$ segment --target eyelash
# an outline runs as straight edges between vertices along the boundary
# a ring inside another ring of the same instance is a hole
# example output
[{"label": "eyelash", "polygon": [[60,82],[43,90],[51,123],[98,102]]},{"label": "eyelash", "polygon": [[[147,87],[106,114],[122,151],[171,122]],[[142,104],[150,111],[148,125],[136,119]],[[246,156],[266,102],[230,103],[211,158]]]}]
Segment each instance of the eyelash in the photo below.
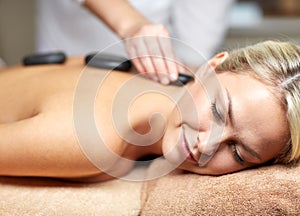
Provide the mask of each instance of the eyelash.
[{"label": "eyelash", "polygon": [[[242,158],[239,154],[237,150],[237,145],[234,143],[231,144],[232,148],[233,156],[236,161],[241,165],[245,164],[244,163],[244,160]],[[212,112],[214,116],[217,120],[223,121],[222,115],[219,112],[216,105],[216,101],[214,101],[211,105]]]},{"label": "eyelash", "polygon": [[232,148],[233,155],[235,160],[241,165],[245,164],[244,163],[244,161],[239,154],[237,150],[237,148],[236,144],[231,144]]},{"label": "eyelash", "polygon": [[214,117],[218,120],[223,121],[223,117],[222,116],[219,112],[216,105],[216,104],[215,100],[213,103],[212,101],[211,108],[212,112]]}]

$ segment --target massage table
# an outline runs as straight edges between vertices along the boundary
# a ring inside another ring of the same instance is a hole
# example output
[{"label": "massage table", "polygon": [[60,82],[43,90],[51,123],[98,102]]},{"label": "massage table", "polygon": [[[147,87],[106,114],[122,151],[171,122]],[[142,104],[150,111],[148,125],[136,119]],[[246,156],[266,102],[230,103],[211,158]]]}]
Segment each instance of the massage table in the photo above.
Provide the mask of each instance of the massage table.
[{"label": "massage table", "polygon": [[[118,179],[97,183],[79,183],[47,178],[0,177],[0,216],[49,215],[124,215],[128,216],[179,215],[293,215],[300,215],[300,164],[289,167],[280,165],[267,166],[220,176],[202,176],[178,170],[174,170],[166,175],[159,178],[143,182]],[[162,159],[155,160],[148,166],[135,167],[127,176],[142,175],[146,177],[148,173],[154,172],[162,163]]]}]

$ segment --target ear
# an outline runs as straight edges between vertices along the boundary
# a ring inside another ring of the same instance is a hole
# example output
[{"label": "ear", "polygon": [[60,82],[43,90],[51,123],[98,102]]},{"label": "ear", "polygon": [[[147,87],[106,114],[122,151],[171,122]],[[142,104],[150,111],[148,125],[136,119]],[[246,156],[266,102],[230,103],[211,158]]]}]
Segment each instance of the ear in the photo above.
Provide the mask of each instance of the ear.
[{"label": "ear", "polygon": [[228,52],[222,52],[216,55],[211,59],[208,62],[208,63],[212,68],[216,68],[217,66],[218,65],[222,63],[228,56],[229,55]]}]

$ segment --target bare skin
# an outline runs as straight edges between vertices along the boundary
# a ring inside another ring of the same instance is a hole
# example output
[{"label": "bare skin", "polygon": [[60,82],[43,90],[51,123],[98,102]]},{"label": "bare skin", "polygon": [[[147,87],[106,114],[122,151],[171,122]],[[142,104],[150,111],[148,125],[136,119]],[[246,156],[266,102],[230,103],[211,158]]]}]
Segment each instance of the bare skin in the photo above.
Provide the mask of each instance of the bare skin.
[{"label": "bare skin", "polygon": [[[2,90],[0,94],[0,100],[3,102],[0,107],[0,128],[1,134],[0,150],[3,154],[0,159],[0,174],[12,176],[38,176],[70,178],[97,176],[97,180],[104,180],[110,177],[105,174],[101,175],[102,172],[89,161],[79,145],[74,129],[72,111],[74,92],[83,67],[84,68],[82,59],[71,59],[65,65],[24,67],[14,67],[1,72],[0,77],[0,83]],[[115,153],[134,160],[146,154],[148,148],[143,148],[143,151],[133,151],[128,147],[128,143],[124,142],[114,130],[109,108],[113,101],[113,97],[120,86],[132,77],[132,75],[118,72],[113,72],[109,77],[100,90],[95,102],[95,117],[100,131],[105,134],[103,138],[110,149],[113,149]],[[154,94],[150,94],[140,98],[131,110],[142,110],[146,116],[155,110],[166,115],[170,112],[173,106],[166,97],[161,97]],[[125,173],[132,167],[128,164],[121,168],[118,174],[121,175]],[[141,86],[144,82],[165,88],[169,88],[141,78]],[[158,106],[150,102],[154,96],[158,104],[166,104],[157,110]],[[148,131],[147,127],[136,126],[138,131]],[[105,72],[99,69],[91,69],[97,74]],[[140,117],[141,112],[131,112]],[[103,160],[110,160],[102,154]],[[133,123],[137,121],[133,115]]]},{"label": "bare skin", "polygon": [[[234,75],[229,72],[219,74],[218,79],[231,97],[234,120],[228,116],[229,101],[226,95],[225,105],[220,105],[219,98],[224,95],[224,91],[218,91],[214,93],[219,111],[224,118],[224,127],[222,138],[213,142],[207,139],[211,131],[211,122],[218,121],[212,112],[211,105],[207,98],[203,89],[196,81],[187,85],[195,103],[197,112],[201,119],[195,123],[194,113],[189,110],[191,104],[185,104],[185,111],[193,118],[183,118],[175,107],[180,101],[172,101],[168,95],[172,95],[176,98],[183,88],[162,85],[145,79],[139,78],[135,81],[136,85],[131,89],[140,89],[147,85],[156,90],[146,94],[142,94],[135,98],[129,109],[121,110],[128,118],[131,126],[138,134],[147,134],[150,130],[149,120],[153,114],[160,113],[166,120],[165,131],[152,145],[146,146],[130,145],[124,137],[130,129],[127,125],[121,128],[122,135],[115,128],[113,108],[115,98],[120,88],[132,79],[134,75],[118,72],[112,72],[101,85],[96,96],[94,113],[96,125],[104,144],[115,154],[133,161],[125,164],[105,153],[99,155],[99,160],[104,161],[110,170],[115,170],[114,176],[122,175],[130,170],[135,160],[149,154],[164,155],[171,163],[183,159],[180,168],[200,174],[218,175],[237,171],[263,163],[277,156],[288,139],[288,128],[284,112],[281,106],[266,86],[253,78],[243,75]],[[2,103],[0,107],[0,132],[1,136],[0,147],[0,175],[17,176],[38,176],[64,178],[88,181],[97,181],[106,180],[112,177],[94,165],[83,151],[74,128],[74,97],[81,73],[84,68],[82,59],[70,59],[65,65],[26,67],[14,67],[0,72],[0,99]],[[211,146],[220,146],[209,162],[200,168],[197,163],[201,154],[208,154],[203,147],[209,142]],[[209,63],[213,68],[225,59],[227,54],[221,54],[212,59]],[[93,79],[108,71],[97,69],[87,69]],[[184,128],[188,150],[182,148],[182,141],[180,137]],[[259,155],[259,159],[248,152],[248,148],[254,149]],[[196,142],[191,139],[193,133],[198,133],[198,138]],[[157,131],[164,131],[160,124],[156,124]],[[87,95],[83,91],[82,100],[83,105]],[[235,152],[234,154],[231,141],[235,142]],[[147,144],[154,140],[142,140]],[[91,84],[87,83],[87,90]]]}]

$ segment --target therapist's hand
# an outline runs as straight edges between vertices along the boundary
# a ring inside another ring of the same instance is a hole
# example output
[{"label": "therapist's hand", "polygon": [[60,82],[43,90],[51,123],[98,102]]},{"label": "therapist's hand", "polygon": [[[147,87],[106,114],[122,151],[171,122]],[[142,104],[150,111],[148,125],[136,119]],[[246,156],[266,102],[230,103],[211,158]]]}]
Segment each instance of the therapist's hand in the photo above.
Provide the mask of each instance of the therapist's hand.
[{"label": "therapist's hand", "polygon": [[168,32],[165,26],[158,24],[153,24],[130,4],[128,0],[110,0],[108,5],[107,0],[84,0],[84,5],[106,24],[113,31],[121,38],[126,40],[126,48],[128,53],[131,58],[134,65],[138,72],[154,80],[167,85],[172,81],[178,80],[178,71],[183,72],[180,68],[180,65],[176,62]]},{"label": "therapist's hand", "polygon": [[169,32],[167,31],[166,27],[160,24],[153,24],[149,23],[141,27],[133,34],[129,38],[126,42],[126,48],[129,55],[134,65],[138,72],[153,80],[160,82],[166,85],[173,81],[177,80],[179,71],[181,67],[176,60],[176,59],[169,36]]}]

